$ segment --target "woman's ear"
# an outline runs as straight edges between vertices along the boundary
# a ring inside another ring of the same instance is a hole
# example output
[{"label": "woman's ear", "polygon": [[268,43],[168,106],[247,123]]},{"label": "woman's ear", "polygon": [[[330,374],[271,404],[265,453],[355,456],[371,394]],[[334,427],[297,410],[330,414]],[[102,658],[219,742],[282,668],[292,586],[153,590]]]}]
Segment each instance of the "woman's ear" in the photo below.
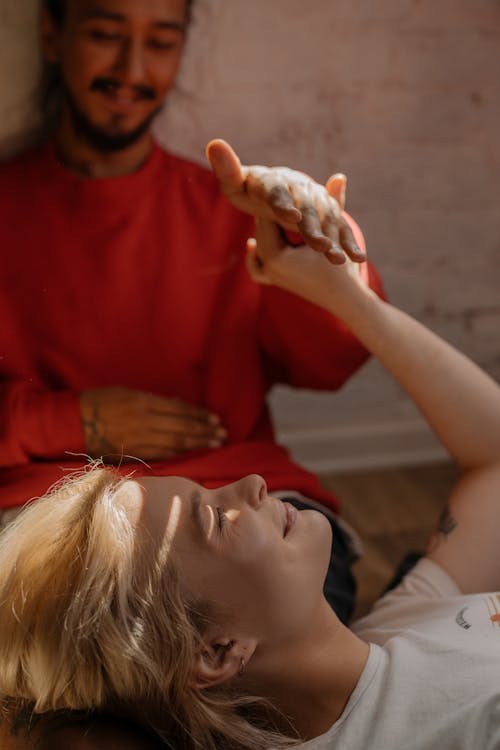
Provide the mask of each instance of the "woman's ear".
[{"label": "woman's ear", "polygon": [[41,46],[44,57],[47,62],[53,64],[59,63],[60,59],[60,54],[59,31],[56,27],[52,18],[45,7],[41,9],[40,24],[40,32]]},{"label": "woman's ear", "polygon": [[201,649],[196,655],[191,673],[190,686],[196,689],[203,689],[227,682],[238,675],[242,677],[257,645],[257,641],[253,639],[243,639],[233,640],[229,638],[218,638],[209,642],[205,641]]}]

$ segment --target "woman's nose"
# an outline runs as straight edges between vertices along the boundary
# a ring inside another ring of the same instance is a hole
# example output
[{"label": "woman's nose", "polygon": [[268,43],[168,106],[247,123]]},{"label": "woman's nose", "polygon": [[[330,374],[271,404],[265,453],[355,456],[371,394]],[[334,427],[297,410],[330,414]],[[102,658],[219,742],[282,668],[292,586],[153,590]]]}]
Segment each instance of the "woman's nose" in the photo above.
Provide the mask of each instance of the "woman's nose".
[{"label": "woman's nose", "polygon": [[258,509],[267,496],[267,486],[265,480],[259,474],[251,474],[241,479],[239,483],[242,499],[252,507]]}]

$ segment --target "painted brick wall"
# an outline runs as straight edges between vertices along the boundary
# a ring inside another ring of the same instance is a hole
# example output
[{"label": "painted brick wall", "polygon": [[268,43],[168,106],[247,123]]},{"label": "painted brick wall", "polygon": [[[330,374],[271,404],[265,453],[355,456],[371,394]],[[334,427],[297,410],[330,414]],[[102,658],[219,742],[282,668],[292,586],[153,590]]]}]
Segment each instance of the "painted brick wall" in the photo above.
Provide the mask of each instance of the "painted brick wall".
[{"label": "painted brick wall", "polygon": [[[496,377],[500,378],[500,208],[500,0],[314,0],[197,0],[188,47],[178,86],[158,122],[159,139],[175,151],[202,162],[204,144],[214,136],[226,137],[238,150],[244,161],[294,165],[323,180],[333,171],[344,170],[350,177],[348,208],[363,226],[371,256],[381,269],[391,298],[469,353]],[[273,397],[280,435],[298,457],[317,470],[430,459],[441,455],[412,406],[373,362],[338,395],[292,393],[280,388]],[[38,67],[36,49],[36,6],[27,0],[0,0],[0,137],[11,149],[18,135],[35,122],[32,102]]]}]

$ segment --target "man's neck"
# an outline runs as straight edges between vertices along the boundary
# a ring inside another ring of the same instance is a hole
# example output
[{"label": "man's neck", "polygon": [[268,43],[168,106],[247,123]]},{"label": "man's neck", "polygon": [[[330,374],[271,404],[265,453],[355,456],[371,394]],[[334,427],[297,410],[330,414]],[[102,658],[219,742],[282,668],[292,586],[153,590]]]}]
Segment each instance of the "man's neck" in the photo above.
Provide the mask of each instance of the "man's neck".
[{"label": "man's neck", "polygon": [[82,177],[93,179],[101,179],[124,176],[136,172],[146,163],[154,147],[154,140],[150,131],[146,132],[140,139],[126,149],[114,152],[101,152],[94,149],[79,138],[67,118],[63,117],[56,132],[56,145],[59,160],[64,167]]},{"label": "man's neck", "polygon": [[[301,643],[285,644],[274,653],[268,653],[264,656],[265,664],[261,673],[260,665],[256,665],[257,674],[252,677],[247,689],[268,698],[290,721],[302,740],[307,740],[325,733],[341,715],[364,670],[369,654],[369,645],[356,636],[338,620],[325,601],[315,623]],[[285,724],[281,730],[290,731]]]}]

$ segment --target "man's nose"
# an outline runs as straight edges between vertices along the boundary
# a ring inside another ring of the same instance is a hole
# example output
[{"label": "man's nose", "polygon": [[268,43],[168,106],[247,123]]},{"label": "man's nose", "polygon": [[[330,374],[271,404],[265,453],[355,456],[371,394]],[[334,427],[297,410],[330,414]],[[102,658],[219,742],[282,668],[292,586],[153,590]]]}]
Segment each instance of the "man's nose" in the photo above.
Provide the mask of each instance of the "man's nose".
[{"label": "man's nose", "polygon": [[130,85],[145,83],[146,74],[146,68],[144,51],[142,41],[138,39],[131,38],[126,40],[121,47],[120,54],[116,61],[115,68],[115,72],[120,75],[122,83]]}]

